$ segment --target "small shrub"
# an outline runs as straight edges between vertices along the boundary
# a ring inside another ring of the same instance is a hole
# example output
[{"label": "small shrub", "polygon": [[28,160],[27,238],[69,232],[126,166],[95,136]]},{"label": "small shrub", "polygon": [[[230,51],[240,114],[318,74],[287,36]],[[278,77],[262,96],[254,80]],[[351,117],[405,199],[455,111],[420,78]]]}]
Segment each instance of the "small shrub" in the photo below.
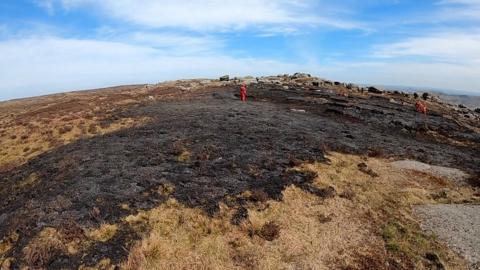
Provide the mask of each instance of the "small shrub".
[{"label": "small shrub", "polygon": [[280,229],[279,226],[272,221],[273,222],[266,223],[261,229],[258,233],[259,236],[264,239],[268,241],[272,241],[278,238],[280,233]]},{"label": "small shrub", "polygon": [[88,133],[93,134],[97,134],[98,130],[97,125],[93,124],[90,124],[88,128]]},{"label": "small shrub", "polygon": [[175,190],[175,186],[173,184],[169,183],[164,183],[160,185],[157,192],[161,195],[166,196],[168,196],[172,194]]},{"label": "small shrub", "polygon": [[355,196],[355,194],[353,190],[349,189],[343,192],[339,195],[340,197],[348,200],[353,200],[353,199]]},{"label": "small shrub", "polygon": [[253,190],[251,193],[250,197],[249,195],[249,200],[255,202],[266,202],[269,198],[268,194],[266,193],[262,190]]},{"label": "small shrub", "polygon": [[330,215],[328,216],[324,214],[320,214],[318,217],[318,221],[323,224],[326,223],[331,222],[332,220],[332,216]]},{"label": "small shrub", "polygon": [[66,125],[64,126],[59,129],[59,133],[61,134],[65,134],[73,130],[73,126],[69,125]]},{"label": "small shrub", "polygon": [[422,97],[424,100],[428,100],[429,96],[429,93],[423,93]]},{"label": "small shrub", "polygon": [[248,218],[248,210],[244,207],[240,207],[240,208],[236,210],[231,219],[231,224],[236,225],[240,225],[242,221]]},{"label": "small shrub", "polygon": [[24,258],[27,263],[31,268],[36,269],[43,268],[47,266],[51,263],[53,259],[59,255],[64,247],[61,237],[55,229],[51,228],[46,228],[41,232],[39,236],[27,245],[23,250]]}]

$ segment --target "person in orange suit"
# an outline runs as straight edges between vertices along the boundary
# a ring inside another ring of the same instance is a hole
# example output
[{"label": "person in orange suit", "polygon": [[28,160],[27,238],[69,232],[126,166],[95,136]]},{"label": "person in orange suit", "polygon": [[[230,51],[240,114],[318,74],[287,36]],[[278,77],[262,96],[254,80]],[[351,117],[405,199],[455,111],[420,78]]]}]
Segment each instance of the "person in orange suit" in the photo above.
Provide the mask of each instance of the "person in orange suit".
[{"label": "person in orange suit", "polygon": [[243,84],[240,89],[240,98],[242,102],[246,102],[247,98],[247,89],[246,84]]},{"label": "person in orange suit", "polygon": [[426,117],[427,113],[427,106],[424,102],[420,101],[417,101],[415,105],[417,112],[424,114]]}]

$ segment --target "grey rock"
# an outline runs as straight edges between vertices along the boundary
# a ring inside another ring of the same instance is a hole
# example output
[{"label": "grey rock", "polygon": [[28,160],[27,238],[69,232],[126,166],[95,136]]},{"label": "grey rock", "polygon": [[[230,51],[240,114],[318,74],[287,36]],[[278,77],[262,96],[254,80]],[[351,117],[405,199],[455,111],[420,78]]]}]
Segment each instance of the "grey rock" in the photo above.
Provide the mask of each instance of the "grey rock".
[{"label": "grey rock", "polygon": [[230,81],[230,79],[229,75],[225,75],[221,77],[218,79],[221,81]]},{"label": "grey rock", "polygon": [[373,87],[368,87],[368,92],[378,94],[382,94],[383,92],[383,91],[377,88],[372,86]]}]

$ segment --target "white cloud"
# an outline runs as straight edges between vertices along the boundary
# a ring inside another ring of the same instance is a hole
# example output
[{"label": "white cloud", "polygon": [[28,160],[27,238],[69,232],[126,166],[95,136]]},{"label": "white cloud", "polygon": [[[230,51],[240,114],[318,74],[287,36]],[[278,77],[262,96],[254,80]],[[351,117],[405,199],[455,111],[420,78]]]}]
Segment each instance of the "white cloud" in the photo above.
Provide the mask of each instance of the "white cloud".
[{"label": "white cloud", "polygon": [[54,2],[56,0],[34,0],[35,3],[42,8],[47,11],[48,14],[53,15],[55,11]]},{"label": "white cloud", "polygon": [[442,0],[437,3],[442,7],[436,15],[434,20],[443,21],[466,21],[464,20],[480,21],[480,0]]},{"label": "white cloud", "polygon": [[100,1],[92,0],[52,0],[67,10],[71,10],[84,7],[98,11],[103,15],[119,20],[142,26],[154,28],[173,28],[177,27],[194,30],[208,31],[212,30],[225,31],[244,29],[248,27],[273,26],[282,25],[292,27],[293,25],[307,27],[322,25],[336,28],[349,29],[363,28],[362,24],[349,20],[341,19],[339,14],[328,14],[327,8],[318,10],[321,2],[323,6],[332,5],[332,3],[325,4],[322,2],[311,0],[205,0],[201,1],[183,0],[172,1],[168,0],[104,0]]},{"label": "white cloud", "polygon": [[139,45],[149,46],[158,49],[168,51],[171,56],[215,53],[224,46],[224,41],[220,39],[209,36],[182,35],[171,33],[162,33],[140,32],[135,32],[120,38]]},{"label": "white cloud", "polygon": [[410,38],[396,43],[377,46],[375,48],[374,56],[389,58],[400,57],[417,56],[426,57],[427,60],[439,62],[444,61],[466,65],[472,65],[472,68],[479,70],[480,58],[480,32],[465,33],[460,31],[448,32],[432,34],[427,36]]},{"label": "white cloud", "polygon": [[60,91],[92,88],[115,85],[137,83],[152,83],[169,79],[204,77],[217,77],[223,74],[242,75],[252,74],[257,75],[293,72],[300,70],[308,70],[305,66],[301,65],[265,59],[245,58],[235,58],[220,54],[203,54],[176,56],[172,56],[170,52],[148,46],[90,40],[66,39],[54,37],[4,41],[0,43],[0,62],[9,64],[0,66],[0,99],[35,95]]}]

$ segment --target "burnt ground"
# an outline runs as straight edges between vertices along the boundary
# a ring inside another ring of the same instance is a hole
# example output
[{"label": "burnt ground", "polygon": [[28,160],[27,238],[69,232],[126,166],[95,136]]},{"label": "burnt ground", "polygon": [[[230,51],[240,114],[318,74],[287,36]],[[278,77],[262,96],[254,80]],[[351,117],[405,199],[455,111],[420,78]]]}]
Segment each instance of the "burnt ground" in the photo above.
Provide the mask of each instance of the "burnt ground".
[{"label": "burnt ground", "polygon": [[[145,125],[87,139],[82,139],[42,154],[23,165],[0,173],[0,239],[16,231],[20,237],[14,248],[7,253],[7,257],[22,258],[22,249],[45,227],[63,228],[67,231],[73,227],[92,228],[104,223],[118,223],[124,217],[159,205],[167,199],[168,195],[158,191],[165,187],[174,186],[173,197],[188,207],[200,207],[210,215],[215,215],[220,201],[232,203],[229,198],[248,190],[262,190],[270,198],[280,200],[283,189],[292,184],[320,196],[329,196],[333,191],[317,189],[310,185],[315,175],[296,172],[289,169],[305,162],[328,162],[324,155],[329,151],[375,156],[410,158],[438,165],[450,166],[473,172],[480,167],[480,134],[445,117],[439,112],[431,111],[426,129],[423,118],[414,111],[412,104],[390,103],[390,97],[375,95],[346,97],[332,92],[300,89],[286,90],[273,85],[250,86],[250,101],[241,104],[234,95],[237,90],[232,87],[219,87],[193,94],[189,100],[146,101],[117,110],[113,118],[151,117],[151,121]],[[130,246],[138,237],[125,226],[114,238],[105,243],[97,243],[82,254],[75,256],[60,255],[47,262],[50,269],[95,264],[100,258],[107,257],[118,263],[126,258]],[[25,189],[14,185],[33,174],[38,175],[38,181]],[[122,208],[120,204],[129,204],[129,209]]]}]

